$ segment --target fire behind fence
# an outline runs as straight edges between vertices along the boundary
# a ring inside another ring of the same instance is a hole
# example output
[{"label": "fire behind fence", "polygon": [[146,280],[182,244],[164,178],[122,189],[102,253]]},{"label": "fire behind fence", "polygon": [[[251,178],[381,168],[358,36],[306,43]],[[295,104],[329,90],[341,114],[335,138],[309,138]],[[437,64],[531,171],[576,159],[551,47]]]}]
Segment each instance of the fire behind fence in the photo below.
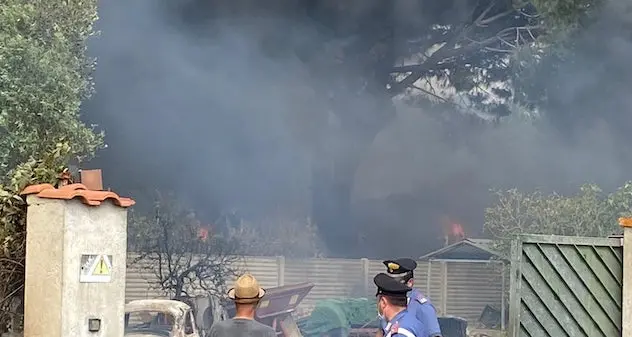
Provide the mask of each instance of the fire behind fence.
[{"label": "fire behind fence", "polygon": [[[385,270],[380,260],[357,259],[325,259],[321,258],[294,260],[277,257],[245,257],[239,262],[241,270],[248,271],[254,274],[265,288],[310,281],[316,285],[299,308],[299,312],[309,312],[317,301],[331,298],[375,296],[375,288],[371,279],[376,274]],[[477,321],[487,305],[500,308],[503,296],[501,270],[496,266],[483,263],[452,262],[432,263],[430,271],[427,262],[420,261],[415,276],[416,287],[422,289],[431,299],[441,315],[452,315],[462,317],[471,321]],[[148,298],[160,298],[164,296],[157,286],[157,279],[150,266],[129,263],[127,274],[126,301]],[[135,254],[130,253],[127,261],[133,261]]]}]

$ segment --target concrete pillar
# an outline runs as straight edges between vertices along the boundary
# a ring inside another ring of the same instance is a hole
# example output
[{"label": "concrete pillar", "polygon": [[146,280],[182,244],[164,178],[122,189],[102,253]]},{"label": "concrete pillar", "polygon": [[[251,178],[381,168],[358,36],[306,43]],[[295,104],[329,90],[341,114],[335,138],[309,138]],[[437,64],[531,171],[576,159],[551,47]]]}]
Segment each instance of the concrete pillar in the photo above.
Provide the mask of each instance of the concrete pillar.
[{"label": "concrete pillar", "polygon": [[448,315],[447,309],[448,293],[448,263],[444,261],[440,263],[441,269],[441,300],[440,305],[441,315],[446,316]]},{"label": "concrete pillar", "polygon": [[135,203],[132,199],[120,197],[113,192],[88,190],[83,184],[73,184],[57,188],[46,184],[27,187],[22,194],[27,196],[28,209],[27,216],[24,337],[121,337],[124,333],[124,316],[127,239],[127,208]]},{"label": "concrete pillar", "polygon": [[373,286],[372,279],[370,273],[370,260],[367,258],[361,258],[361,267],[363,282],[363,296],[371,298],[371,294],[369,290],[372,289],[372,284]]},{"label": "concrete pillar", "polygon": [[285,257],[283,256],[277,256],[276,260],[277,272],[277,286],[284,286],[285,284]]},{"label": "concrete pillar", "polygon": [[632,267],[627,267],[632,265],[632,218],[622,218],[618,220],[624,231],[623,240],[623,267],[622,312],[622,332],[621,337],[632,337],[632,324],[628,323],[632,321]]}]

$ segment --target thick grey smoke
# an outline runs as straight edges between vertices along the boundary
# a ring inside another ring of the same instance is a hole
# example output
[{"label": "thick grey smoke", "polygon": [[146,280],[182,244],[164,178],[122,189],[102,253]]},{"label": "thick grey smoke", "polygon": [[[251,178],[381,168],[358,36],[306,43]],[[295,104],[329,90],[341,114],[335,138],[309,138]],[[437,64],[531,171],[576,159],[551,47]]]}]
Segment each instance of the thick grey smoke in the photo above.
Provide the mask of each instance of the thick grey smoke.
[{"label": "thick grey smoke", "polygon": [[290,56],[283,62],[273,62],[262,54],[254,28],[227,25],[212,39],[197,37],[169,24],[165,8],[155,1],[102,1],[99,26],[103,34],[95,41],[91,50],[98,58],[98,69],[95,75],[98,93],[88,108],[94,119],[107,129],[109,149],[103,153],[101,164],[115,187],[124,191],[132,189],[142,190],[152,186],[174,189],[201,213],[211,216],[219,211],[235,208],[256,213],[268,211],[276,207],[303,208],[307,185],[307,157],[296,140],[286,117],[294,110],[303,109],[294,98],[304,85],[300,78],[300,68]]},{"label": "thick grey smoke", "polygon": [[[310,162],[320,150],[313,139],[321,130],[323,114],[314,114],[320,107],[310,94],[313,77],[304,76],[306,69],[294,54],[279,50],[273,59],[262,42],[263,32],[278,29],[283,24],[273,20],[225,23],[212,34],[201,36],[180,30],[157,1],[145,0],[131,1],[113,0],[102,1],[99,26],[103,34],[94,41],[90,51],[98,57],[97,96],[86,105],[87,118],[105,127],[109,147],[94,164],[105,168],[105,180],[118,191],[135,193],[155,187],[174,189],[204,216],[211,220],[222,210],[237,208],[254,217],[279,211],[306,216],[309,210]],[[480,234],[489,188],[542,188],[546,190],[571,191],[584,182],[595,182],[612,189],[630,178],[632,156],[624,144],[632,120],[630,94],[632,47],[624,22],[613,17],[626,11],[612,11],[579,41],[577,55],[555,74],[545,73],[539,79],[554,99],[540,122],[528,122],[516,117],[499,126],[472,129],[467,125],[446,125],[433,116],[446,112],[399,106],[397,119],[379,134],[358,171],[353,195],[356,226],[365,229],[366,255],[419,255],[440,245],[441,217],[461,222],[469,233]],[[307,23],[304,32],[294,33],[293,38],[315,39]],[[394,238],[395,243],[385,241],[386,236]],[[404,235],[391,234],[400,230]]]},{"label": "thick grey smoke", "polygon": [[[409,108],[399,108],[397,121],[380,135],[357,176],[356,198],[369,198],[360,212],[365,223],[391,223],[406,228],[413,238],[433,234],[426,228],[436,226],[446,214],[449,220],[462,222],[468,234],[480,233],[484,207],[490,203],[489,188],[518,188],[573,193],[583,183],[596,183],[611,191],[631,178],[632,153],[626,145],[630,140],[629,131],[632,126],[632,102],[629,90],[632,86],[632,67],[629,61],[632,56],[632,45],[629,15],[632,5],[622,1],[610,1],[604,12],[591,27],[575,40],[574,51],[553,73],[546,67],[535,80],[549,97],[542,119],[532,123],[516,115],[497,127],[486,128],[483,132],[470,126],[446,127],[434,117],[442,111],[421,111]],[[427,241],[410,239],[409,246],[426,248]],[[408,247],[394,247],[399,254],[409,254],[414,250]],[[388,230],[374,231],[371,240],[387,235]],[[450,138],[460,139],[454,143]]]}]

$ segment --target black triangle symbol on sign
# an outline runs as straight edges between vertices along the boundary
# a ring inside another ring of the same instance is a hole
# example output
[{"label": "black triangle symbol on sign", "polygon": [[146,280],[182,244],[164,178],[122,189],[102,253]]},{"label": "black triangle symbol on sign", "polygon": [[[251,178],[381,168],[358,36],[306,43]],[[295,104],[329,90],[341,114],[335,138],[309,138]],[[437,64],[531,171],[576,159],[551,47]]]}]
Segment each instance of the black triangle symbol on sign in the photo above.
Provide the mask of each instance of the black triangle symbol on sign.
[{"label": "black triangle symbol on sign", "polygon": [[94,268],[92,275],[103,276],[110,275],[110,269],[103,256],[100,256],[98,261]]}]

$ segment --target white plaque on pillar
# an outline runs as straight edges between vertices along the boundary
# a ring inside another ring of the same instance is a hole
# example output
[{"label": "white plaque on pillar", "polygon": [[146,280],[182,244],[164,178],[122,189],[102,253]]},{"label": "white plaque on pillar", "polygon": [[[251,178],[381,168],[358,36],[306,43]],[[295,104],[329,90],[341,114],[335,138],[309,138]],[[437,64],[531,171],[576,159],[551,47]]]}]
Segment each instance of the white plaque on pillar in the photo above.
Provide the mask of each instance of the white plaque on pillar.
[{"label": "white plaque on pillar", "polygon": [[112,262],[112,255],[82,255],[81,258],[80,283],[107,283],[111,282]]}]

